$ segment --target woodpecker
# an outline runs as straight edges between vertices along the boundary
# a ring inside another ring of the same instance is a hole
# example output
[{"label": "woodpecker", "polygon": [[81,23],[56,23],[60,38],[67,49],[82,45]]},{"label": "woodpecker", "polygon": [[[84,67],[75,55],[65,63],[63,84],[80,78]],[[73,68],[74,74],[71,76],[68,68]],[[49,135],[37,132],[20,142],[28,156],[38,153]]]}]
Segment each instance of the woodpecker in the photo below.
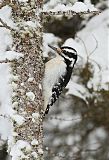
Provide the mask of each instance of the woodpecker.
[{"label": "woodpecker", "polygon": [[56,57],[48,61],[45,65],[45,71],[43,81],[43,87],[44,105],[44,117],[47,113],[48,114],[50,106],[52,106],[59,97],[59,96],[68,83],[71,77],[72,71],[77,60],[77,52],[74,48],[67,46],[63,46],[59,48],[53,47],[55,46],[48,45],[49,47],[55,51],[56,51],[57,54]]}]

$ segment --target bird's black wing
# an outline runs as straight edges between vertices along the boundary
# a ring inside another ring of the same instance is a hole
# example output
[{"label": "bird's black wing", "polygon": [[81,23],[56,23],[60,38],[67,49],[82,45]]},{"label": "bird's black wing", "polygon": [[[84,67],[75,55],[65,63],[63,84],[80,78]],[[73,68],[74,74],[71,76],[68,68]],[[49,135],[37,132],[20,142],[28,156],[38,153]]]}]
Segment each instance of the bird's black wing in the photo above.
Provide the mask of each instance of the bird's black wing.
[{"label": "bird's black wing", "polygon": [[45,114],[48,114],[50,106],[52,106],[56,101],[59,97],[63,90],[65,88],[69,81],[71,77],[72,71],[72,69],[73,68],[69,69],[65,75],[60,77],[59,81],[57,81],[59,82],[55,84],[52,90],[52,95],[46,109]]}]

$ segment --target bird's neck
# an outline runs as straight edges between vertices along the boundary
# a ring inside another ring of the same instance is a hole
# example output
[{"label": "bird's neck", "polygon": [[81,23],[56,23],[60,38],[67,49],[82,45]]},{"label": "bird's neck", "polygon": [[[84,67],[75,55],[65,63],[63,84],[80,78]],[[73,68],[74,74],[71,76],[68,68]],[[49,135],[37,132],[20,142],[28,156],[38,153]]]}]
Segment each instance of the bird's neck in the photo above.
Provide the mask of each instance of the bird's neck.
[{"label": "bird's neck", "polygon": [[64,58],[64,60],[68,68],[72,68],[73,69],[75,62],[75,61],[70,60],[72,61],[68,60],[70,59]]}]

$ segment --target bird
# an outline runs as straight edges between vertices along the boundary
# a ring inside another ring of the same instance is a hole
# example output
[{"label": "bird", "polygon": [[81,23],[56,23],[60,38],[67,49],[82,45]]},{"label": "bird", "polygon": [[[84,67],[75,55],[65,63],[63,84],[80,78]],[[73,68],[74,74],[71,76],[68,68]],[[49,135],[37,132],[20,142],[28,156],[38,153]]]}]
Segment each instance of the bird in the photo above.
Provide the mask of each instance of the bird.
[{"label": "bird", "polygon": [[59,97],[62,92],[67,85],[71,77],[74,66],[76,64],[77,60],[77,52],[74,48],[67,46],[63,46],[59,48],[53,46],[49,44],[48,45],[49,47],[57,53],[55,58],[52,59],[48,61],[45,65],[45,69],[43,81],[43,89],[44,105],[44,109],[43,107],[44,113],[44,118],[46,114],[48,114],[50,107],[53,106],[53,105]]}]

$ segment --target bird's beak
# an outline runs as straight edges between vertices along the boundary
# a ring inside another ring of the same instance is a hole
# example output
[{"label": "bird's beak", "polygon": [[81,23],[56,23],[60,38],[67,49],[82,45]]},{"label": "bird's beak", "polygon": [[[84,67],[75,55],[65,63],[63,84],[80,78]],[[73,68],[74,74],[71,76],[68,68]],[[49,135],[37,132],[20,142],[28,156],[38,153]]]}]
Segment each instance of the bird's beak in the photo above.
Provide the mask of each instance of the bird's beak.
[{"label": "bird's beak", "polygon": [[49,43],[48,46],[59,54],[61,54],[62,50],[59,48],[55,48],[57,47],[51,46]]}]

